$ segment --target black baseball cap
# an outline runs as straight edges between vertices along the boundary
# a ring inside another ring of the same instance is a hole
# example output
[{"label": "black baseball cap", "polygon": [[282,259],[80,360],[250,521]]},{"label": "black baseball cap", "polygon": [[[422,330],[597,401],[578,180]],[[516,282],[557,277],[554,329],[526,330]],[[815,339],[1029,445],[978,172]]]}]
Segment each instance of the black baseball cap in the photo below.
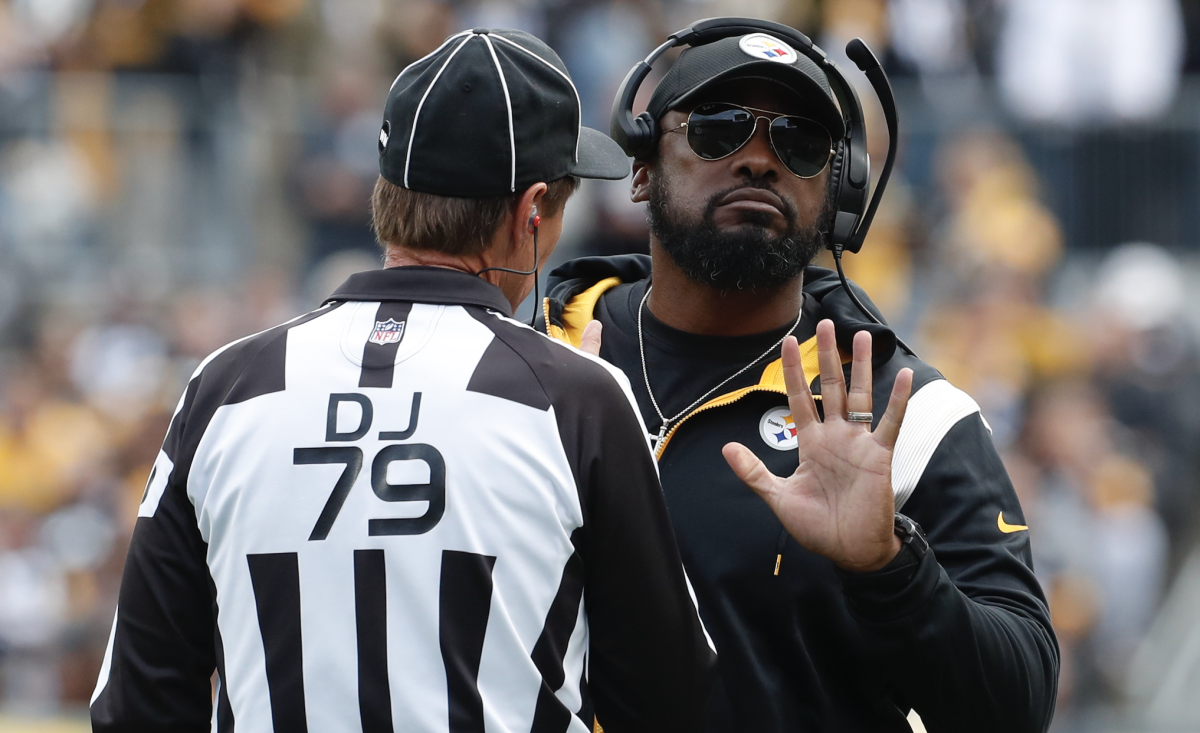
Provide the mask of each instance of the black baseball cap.
[{"label": "black baseball cap", "polygon": [[657,86],[647,106],[647,111],[656,119],[660,119],[667,110],[684,109],[699,101],[705,89],[714,84],[733,79],[761,78],[778,83],[795,93],[810,106],[806,115],[826,127],[835,141],[845,137],[845,123],[835,101],[827,76],[814,61],[778,37],[762,32],[740,35],[685,49]]},{"label": "black baseball cap", "polygon": [[452,197],[487,197],[520,191],[537,182],[549,182],[569,176],[618,180],[629,174],[630,164],[622,149],[605,134],[582,126],[579,96],[562,60],[546,44],[526,32],[501,29],[473,29],[450,36],[436,51],[405,68],[393,83],[387,99],[379,138],[380,174],[393,184],[417,191]]}]

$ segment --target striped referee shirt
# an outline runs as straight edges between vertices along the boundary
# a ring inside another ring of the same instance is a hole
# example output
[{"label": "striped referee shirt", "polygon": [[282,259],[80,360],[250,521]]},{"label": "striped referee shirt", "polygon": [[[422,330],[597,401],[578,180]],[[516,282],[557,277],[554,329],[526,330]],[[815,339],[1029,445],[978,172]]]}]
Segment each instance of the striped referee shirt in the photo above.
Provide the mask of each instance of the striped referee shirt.
[{"label": "striped referee shirt", "polygon": [[181,399],[141,500],[112,630],[90,711],[95,731],[427,731],[434,733],[589,731],[595,714],[609,732],[690,730],[698,726],[715,657],[697,613],[667,517],[654,463],[626,380],[618,370],[512,321],[502,292],[480,278],[441,268],[405,267],[355,274],[317,311],[226,346],[201,363]]}]

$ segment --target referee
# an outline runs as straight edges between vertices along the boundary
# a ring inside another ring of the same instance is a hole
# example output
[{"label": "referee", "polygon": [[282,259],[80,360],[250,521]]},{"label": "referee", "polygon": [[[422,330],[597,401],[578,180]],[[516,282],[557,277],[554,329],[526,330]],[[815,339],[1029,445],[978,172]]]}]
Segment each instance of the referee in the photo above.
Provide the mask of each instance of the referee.
[{"label": "referee", "polygon": [[589,731],[597,715],[611,732],[697,730],[715,660],[682,570],[645,434],[626,380],[617,370],[510,319],[560,235],[563,206],[581,178],[622,179],[629,165],[616,143],[581,125],[578,95],[559,57],[535,37],[512,30],[471,30],[459,33],[399,74],[389,93],[379,140],[381,175],[372,201],[375,230],[386,251],[386,269],[355,274],[316,311],[224,347],[201,363],[185,391],[148,481],[127,560],[113,629],[90,710],[95,731],[330,731],[466,733],[489,731]]}]

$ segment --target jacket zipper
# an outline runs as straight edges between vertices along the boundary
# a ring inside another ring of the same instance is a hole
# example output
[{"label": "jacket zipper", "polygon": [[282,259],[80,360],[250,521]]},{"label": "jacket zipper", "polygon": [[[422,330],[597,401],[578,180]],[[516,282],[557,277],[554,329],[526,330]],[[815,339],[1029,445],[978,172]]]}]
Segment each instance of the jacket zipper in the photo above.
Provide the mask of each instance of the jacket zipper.
[{"label": "jacket zipper", "polygon": [[[718,404],[708,403],[687,414],[677,422],[670,429],[655,445],[655,460],[660,459],[667,443],[682,424],[693,415],[703,411],[732,404],[751,392],[768,392],[785,394],[787,392],[767,387],[755,386],[748,389],[737,397],[729,401]],[[781,570],[782,554],[787,542],[789,535],[785,527],[781,530],[777,544],[777,552],[774,565],[773,575],[778,576]],[[813,397],[819,400],[819,394]]]},{"label": "jacket zipper", "polygon": [[774,388],[756,385],[748,388],[735,398],[726,402],[717,403],[721,398],[719,397],[697,408],[678,420],[666,433],[662,439],[655,445],[655,458],[659,459],[672,437],[682,424],[694,415],[707,410],[732,404],[752,392],[768,392],[786,395],[786,391]]},{"label": "jacket zipper", "polygon": [[[721,396],[699,407],[681,418],[664,433],[666,423],[660,427],[659,436],[654,445],[654,456],[656,461],[660,459],[667,444],[681,425],[694,415],[707,410],[735,403],[743,397],[753,392],[767,392],[786,395],[786,390],[756,385],[748,388],[735,398],[725,402],[719,402]],[[782,529],[778,543],[774,571],[775,576],[779,575],[782,558],[782,553],[788,537],[787,529]],[[542,307],[547,336],[550,335],[551,324],[550,311],[550,297],[544,297]],[[821,395],[814,395],[814,399],[819,400]]]},{"label": "jacket zipper", "polygon": [[789,535],[786,528],[781,531],[777,545],[777,555],[774,568],[774,575],[778,577],[780,570],[782,557],[782,553],[785,547]]},{"label": "jacket zipper", "polygon": [[[661,439],[657,440],[654,447],[654,454],[656,461],[660,458],[666,445],[677,430],[684,422],[697,413],[736,402],[746,395],[752,392],[768,392],[786,395],[786,390],[756,385],[749,388],[735,399],[718,404],[713,404],[722,398],[717,398],[699,407],[681,418],[664,434],[661,433],[664,426],[660,426]],[[543,298],[542,307],[547,336],[551,334],[550,302],[551,298],[548,296]],[[820,399],[820,395],[814,395],[814,399]]]},{"label": "jacket zipper", "polygon": [[[753,386],[733,400],[719,404],[714,404],[720,397],[701,406],[681,418],[664,434],[660,425],[660,436],[655,445],[655,459],[658,460],[661,456],[663,450],[675,432],[687,419],[700,412],[711,409],[738,401],[743,396],[753,391],[761,391],[777,393],[786,395],[786,391],[767,387]],[[550,335],[551,324],[550,311],[550,297],[544,297],[542,306],[544,321],[546,325],[546,334]]]}]

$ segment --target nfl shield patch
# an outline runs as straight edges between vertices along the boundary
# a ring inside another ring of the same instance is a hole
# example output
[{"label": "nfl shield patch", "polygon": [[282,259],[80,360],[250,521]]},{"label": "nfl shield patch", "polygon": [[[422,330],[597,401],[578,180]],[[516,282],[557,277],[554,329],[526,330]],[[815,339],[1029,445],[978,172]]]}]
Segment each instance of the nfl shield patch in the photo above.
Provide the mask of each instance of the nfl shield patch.
[{"label": "nfl shield patch", "polygon": [[377,322],[368,340],[371,343],[382,345],[388,345],[398,343],[402,340],[406,321],[399,321],[389,318],[387,321]]}]

